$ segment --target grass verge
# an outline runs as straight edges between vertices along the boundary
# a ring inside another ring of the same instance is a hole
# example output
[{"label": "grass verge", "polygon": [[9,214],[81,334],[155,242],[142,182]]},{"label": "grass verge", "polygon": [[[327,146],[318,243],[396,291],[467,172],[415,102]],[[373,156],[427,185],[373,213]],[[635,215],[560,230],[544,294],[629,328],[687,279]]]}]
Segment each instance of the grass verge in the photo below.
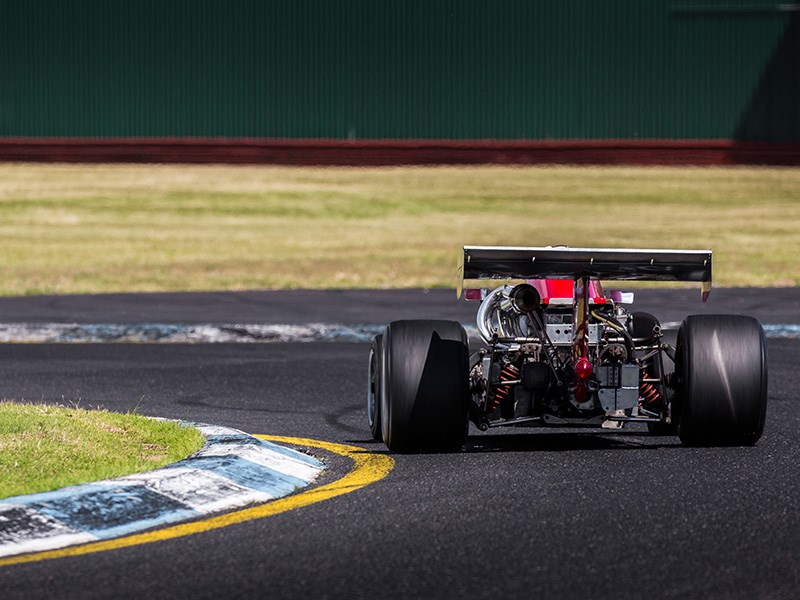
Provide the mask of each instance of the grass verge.
[{"label": "grass verge", "polygon": [[76,409],[44,404],[22,404],[5,401],[0,403],[0,498],[52,490],[71,485],[101,480],[154,469],[187,457],[201,447],[204,438],[199,430],[168,421],[160,421],[134,414],[121,414],[100,410]]},{"label": "grass verge", "polygon": [[0,295],[277,288],[408,287],[448,287],[454,285],[456,254],[461,245],[549,245],[714,249],[716,285],[800,286],[800,168],[500,167],[295,168],[264,166],[64,165],[0,164],[0,253],[5,259]]}]

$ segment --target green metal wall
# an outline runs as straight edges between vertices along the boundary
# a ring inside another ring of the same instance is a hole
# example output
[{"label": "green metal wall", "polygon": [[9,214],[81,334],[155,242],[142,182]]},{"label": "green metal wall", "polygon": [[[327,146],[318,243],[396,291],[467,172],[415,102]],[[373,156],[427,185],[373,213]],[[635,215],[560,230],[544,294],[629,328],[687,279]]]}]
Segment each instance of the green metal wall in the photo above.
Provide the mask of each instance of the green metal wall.
[{"label": "green metal wall", "polygon": [[0,0],[0,136],[197,136],[208,137],[532,139],[621,138],[800,140],[800,14],[789,5],[749,0],[745,3],[673,0]]}]

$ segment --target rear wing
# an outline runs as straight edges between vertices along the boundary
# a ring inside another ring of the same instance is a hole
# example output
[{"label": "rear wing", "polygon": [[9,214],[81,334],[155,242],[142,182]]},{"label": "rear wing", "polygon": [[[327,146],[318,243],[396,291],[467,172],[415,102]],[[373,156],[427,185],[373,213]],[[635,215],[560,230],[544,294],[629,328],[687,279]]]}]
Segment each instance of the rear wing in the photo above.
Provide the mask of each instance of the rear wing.
[{"label": "rear wing", "polygon": [[504,280],[547,279],[577,279],[583,277],[594,279],[640,281],[684,281],[701,283],[703,302],[711,291],[712,273],[712,250],[624,249],[553,247],[504,247],[464,246],[463,259],[459,261],[459,283],[457,292],[459,297],[466,282],[472,287],[486,287],[498,285]]}]

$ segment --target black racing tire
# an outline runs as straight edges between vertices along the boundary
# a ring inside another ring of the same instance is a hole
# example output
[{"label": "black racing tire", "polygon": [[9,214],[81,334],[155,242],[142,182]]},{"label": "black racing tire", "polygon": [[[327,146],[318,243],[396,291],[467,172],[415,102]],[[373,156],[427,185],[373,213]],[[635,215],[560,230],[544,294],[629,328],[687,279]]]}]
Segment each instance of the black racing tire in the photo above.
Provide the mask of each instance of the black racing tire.
[{"label": "black racing tire", "polygon": [[468,427],[468,341],[464,328],[457,322],[433,320],[406,320],[389,323],[383,342],[385,361],[381,379],[382,389],[381,399],[382,437],[391,452],[456,451],[463,447]]},{"label": "black racing tire", "polygon": [[383,441],[381,419],[381,374],[383,370],[384,353],[383,350],[383,335],[377,335],[373,340],[370,349],[367,394],[367,410],[368,422],[373,439],[379,442]]},{"label": "black racing tire", "polygon": [[693,446],[754,445],[763,434],[767,401],[767,364],[766,345],[763,330],[757,320],[749,317],[726,315],[694,315],[684,319],[678,334],[676,365],[678,392],[672,410],[677,413],[678,434],[683,444]]}]

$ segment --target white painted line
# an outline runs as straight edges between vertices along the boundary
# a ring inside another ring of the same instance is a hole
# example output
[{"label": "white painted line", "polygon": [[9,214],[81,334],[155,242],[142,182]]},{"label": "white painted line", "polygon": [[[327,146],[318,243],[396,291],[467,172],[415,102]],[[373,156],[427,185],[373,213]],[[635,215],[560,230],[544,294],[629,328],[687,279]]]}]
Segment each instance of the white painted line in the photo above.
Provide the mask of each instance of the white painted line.
[{"label": "white painted line", "polygon": [[228,444],[224,447],[217,445],[201,450],[196,455],[201,456],[224,456],[234,452],[237,456],[263,466],[299,479],[313,479],[320,470],[306,463],[269,450],[258,446],[238,444]]},{"label": "white painted line", "polygon": [[203,515],[224,510],[231,506],[231,497],[236,496],[240,505],[268,501],[275,498],[270,494],[239,485],[212,472],[185,468],[163,468],[154,476],[150,473],[132,475],[120,479],[131,481],[139,481],[147,487],[190,507]]}]

